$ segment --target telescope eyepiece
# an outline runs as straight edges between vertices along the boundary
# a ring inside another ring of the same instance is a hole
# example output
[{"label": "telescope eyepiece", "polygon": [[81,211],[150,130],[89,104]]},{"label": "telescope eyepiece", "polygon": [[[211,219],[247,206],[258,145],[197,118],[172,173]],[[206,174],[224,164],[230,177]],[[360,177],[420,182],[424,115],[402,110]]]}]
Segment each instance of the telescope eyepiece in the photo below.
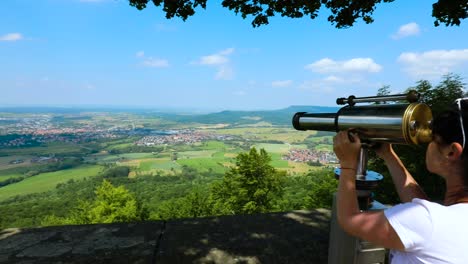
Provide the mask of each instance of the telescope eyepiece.
[{"label": "telescope eyepiece", "polygon": [[352,95],[347,98],[341,97],[343,98],[337,98],[336,103],[339,105],[343,105],[347,104],[351,106],[354,106],[355,104],[354,99],[357,98],[353,95]]}]

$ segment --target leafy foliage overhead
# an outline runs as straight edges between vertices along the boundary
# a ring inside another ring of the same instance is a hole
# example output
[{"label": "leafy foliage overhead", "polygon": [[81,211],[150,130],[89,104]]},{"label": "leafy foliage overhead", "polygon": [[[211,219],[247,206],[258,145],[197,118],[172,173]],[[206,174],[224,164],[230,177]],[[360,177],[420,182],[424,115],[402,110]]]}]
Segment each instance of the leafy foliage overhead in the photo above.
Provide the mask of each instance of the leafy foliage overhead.
[{"label": "leafy foliage overhead", "polygon": [[[394,2],[394,0],[298,0],[292,1],[288,0],[222,0],[222,6],[241,15],[245,20],[249,15],[253,17],[252,23],[253,27],[269,24],[269,18],[278,15],[291,18],[299,18],[307,16],[313,19],[317,17],[321,8],[327,8],[331,13],[328,17],[329,22],[339,28],[344,28],[352,26],[359,18],[368,24],[373,22],[372,14],[376,8],[377,4]],[[433,4],[433,10],[432,15],[435,19],[435,27],[443,23],[447,26],[460,25],[461,20],[468,17],[468,0],[440,0]],[[198,6],[206,10],[207,0],[151,0],[156,7],[162,6],[167,18],[180,17],[185,21],[187,18],[195,14],[195,10]],[[146,8],[150,0],[129,0],[130,4],[140,10]]]}]

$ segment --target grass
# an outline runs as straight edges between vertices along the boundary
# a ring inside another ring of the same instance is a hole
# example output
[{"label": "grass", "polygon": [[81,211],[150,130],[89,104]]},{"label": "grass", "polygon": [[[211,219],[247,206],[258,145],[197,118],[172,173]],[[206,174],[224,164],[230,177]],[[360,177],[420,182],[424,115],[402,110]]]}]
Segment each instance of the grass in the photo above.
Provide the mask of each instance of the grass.
[{"label": "grass", "polygon": [[210,150],[200,150],[198,151],[191,151],[177,152],[177,155],[178,159],[200,158],[208,158],[212,156],[215,152],[216,151]]},{"label": "grass", "polygon": [[181,165],[185,165],[196,169],[200,172],[209,172],[210,170],[215,173],[224,173],[226,169],[222,164],[225,161],[211,158],[193,158],[195,159],[191,159],[177,160],[177,163]]},{"label": "grass", "polygon": [[123,153],[125,154],[107,155],[94,155],[92,159],[89,161],[93,161],[95,157],[97,162],[114,162],[124,160],[140,159],[149,158],[153,158],[155,155],[151,153]]},{"label": "grass", "polygon": [[98,175],[102,168],[101,166],[94,165],[92,166],[81,166],[76,168],[65,170],[58,171],[54,172],[44,173],[28,178],[20,182],[8,185],[0,188],[0,201],[1,201],[14,196],[48,191],[54,189],[58,183],[62,183],[66,182],[71,179],[76,180],[82,179],[86,177],[92,177]]},{"label": "grass", "polygon": [[324,167],[319,167],[309,166],[308,164],[300,162],[287,161],[288,163],[288,168],[287,170],[290,175],[292,175],[297,174],[302,175],[309,172],[310,171],[314,171],[322,169]]},{"label": "grass", "polygon": [[10,178],[18,178],[24,175],[20,174],[21,173],[11,173],[13,174],[0,175],[0,182],[1,182]]},{"label": "grass", "polygon": [[322,136],[320,137],[311,137],[306,139],[305,141],[308,141],[318,143],[323,142],[327,140],[330,142],[333,142],[333,136]]},{"label": "grass", "polygon": [[59,142],[53,142],[55,143],[50,143],[44,146],[31,147],[27,148],[8,148],[0,149],[0,155],[17,156],[15,155],[22,156],[28,156],[32,155],[47,156],[51,154],[62,154],[79,153],[83,151],[80,147],[74,144]]},{"label": "grass", "polygon": [[148,159],[150,160],[145,160],[140,162],[139,169],[142,171],[163,170],[180,169],[180,165],[178,163],[174,162],[169,159]]},{"label": "grass", "polygon": [[225,149],[226,147],[225,143],[221,141],[206,141],[208,142],[204,142],[202,146],[203,146],[203,149],[208,150],[214,150]]},{"label": "grass", "polygon": [[221,152],[216,152],[212,154],[212,157],[218,159],[223,159],[225,156],[225,152],[223,152],[219,151]]},{"label": "grass", "polygon": [[162,162],[157,162],[152,164],[151,168],[157,170],[169,170],[173,169],[177,170],[181,168],[181,167],[177,162],[171,161],[160,161]]},{"label": "grass", "polygon": [[117,150],[126,148],[134,146],[134,143],[121,143],[123,144],[118,144],[112,145],[107,148],[109,150]]},{"label": "grass", "polygon": [[269,153],[286,153],[289,151],[290,147],[290,145],[286,144],[272,144],[263,143],[259,144],[256,144],[255,147],[257,150],[264,149]]},{"label": "grass", "polygon": [[333,147],[332,145],[324,144],[318,144],[315,148],[316,151],[320,151],[333,152]]}]

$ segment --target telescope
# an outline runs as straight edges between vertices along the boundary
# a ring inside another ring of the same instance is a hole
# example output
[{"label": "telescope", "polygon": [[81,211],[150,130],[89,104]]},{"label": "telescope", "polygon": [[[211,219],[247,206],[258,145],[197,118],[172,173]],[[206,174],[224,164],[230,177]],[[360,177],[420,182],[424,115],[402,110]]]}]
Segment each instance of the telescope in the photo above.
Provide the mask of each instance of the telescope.
[{"label": "telescope", "polygon": [[[358,135],[363,142],[370,143],[386,142],[400,144],[414,144],[427,143],[431,141],[431,131],[430,127],[432,118],[432,113],[430,108],[425,104],[416,102],[419,100],[419,94],[413,90],[406,94],[388,95],[384,96],[364,97],[359,98],[352,96],[337,99],[337,104],[348,104],[334,113],[313,113],[299,112],[295,114],[292,120],[293,127],[298,130],[337,131],[353,129]],[[388,101],[397,102],[389,104],[376,104],[380,102],[390,102]],[[358,103],[374,103],[366,105],[355,105]],[[409,103],[401,103],[402,99]]]},{"label": "telescope", "polygon": [[[313,113],[299,112],[294,115],[292,121],[293,127],[298,130],[334,131],[336,132],[350,129],[358,135],[362,142],[360,155],[357,166],[356,187],[358,191],[372,190],[383,178],[381,174],[371,171],[367,171],[367,167],[368,155],[367,150],[381,142],[400,144],[410,144],[412,145],[431,142],[432,136],[431,126],[432,118],[432,111],[426,104],[417,102],[421,96],[416,91],[411,91],[405,94],[363,97],[358,98],[352,95],[347,98],[339,98],[335,101],[340,105],[347,105],[340,109],[335,113]],[[338,167],[335,171],[336,176],[339,177],[340,170]],[[382,102],[392,102],[387,104],[379,104]],[[364,105],[356,105],[359,103],[368,103]],[[370,195],[362,194],[363,198]]]}]

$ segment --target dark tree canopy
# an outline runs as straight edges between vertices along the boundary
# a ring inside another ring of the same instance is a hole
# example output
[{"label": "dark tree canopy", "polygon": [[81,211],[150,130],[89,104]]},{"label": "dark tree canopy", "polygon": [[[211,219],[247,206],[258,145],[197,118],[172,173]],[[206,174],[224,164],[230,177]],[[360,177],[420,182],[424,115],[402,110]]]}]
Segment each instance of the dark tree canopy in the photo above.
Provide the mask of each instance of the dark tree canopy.
[{"label": "dark tree canopy", "polygon": [[[374,22],[372,15],[378,4],[394,2],[396,0],[223,0],[221,3],[223,7],[233,10],[236,14],[240,14],[245,20],[249,15],[253,17],[252,23],[253,27],[269,24],[269,18],[278,15],[285,17],[296,18],[307,16],[313,19],[317,17],[321,7],[330,10],[331,14],[328,18],[329,22],[339,28],[344,28],[352,26],[358,19],[362,19],[367,24]],[[162,6],[167,18],[179,17],[185,21],[189,17],[195,14],[195,9],[198,7],[206,8],[207,0],[129,0],[130,4],[140,10],[144,9],[150,1],[157,7]],[[447,26],[460,25],[461,20],[468,17],[468,0],[440,0],[433,4],[433,10],[432,15],[435,19],[434,25],[438,26],[443,23]]]}]

